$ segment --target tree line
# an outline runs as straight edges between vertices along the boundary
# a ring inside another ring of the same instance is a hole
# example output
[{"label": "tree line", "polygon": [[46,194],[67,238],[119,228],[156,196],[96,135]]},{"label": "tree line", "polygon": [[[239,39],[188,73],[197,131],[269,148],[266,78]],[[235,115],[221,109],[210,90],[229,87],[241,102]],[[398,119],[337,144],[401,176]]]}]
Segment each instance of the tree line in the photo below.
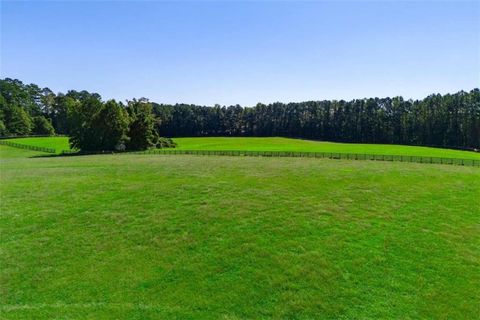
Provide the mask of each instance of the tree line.
[{"label": "tree line", "polygon": [[161,135],[178,137],[186,136],[281,136],[342,142],[365,143],[402,144],[462,148],[480,148],[480,92],[478,88],[468,92],[461,91],[454,94],[433,94],[421,100],[406,100],[401,97],[355,99],[350,101],[338,100],[311,101],[296,103],[284,103],[258,104],[254,107],[244,108],[238,105],[226,107],[217,105],[213,107],[181,104],[174,105],[160,104],[153,104],[153,110],[159,120],[157,129]]},{"label": "tree line", "polygon": [[41,88],[34,84],[23,84],[20,80],[6,78],[0,81],[0,136],[51,135],[55,133],[69,135],[71,148],[83,151],[107,151],[144,150],[154,147],[175,147],[174,142],[168,138],[160,138],[155,127],[155,117],[152,111],[152,105],[145,99],[134,99],[125,103],[113,100],[103,101],[99,94],[86,91],[69,90],[66,94],[60,93],[56,94],[47,88]]},{"label": "tree line", "polygon": [[306,101],[308,102],[259,104],[253,107],[231,106],[205,106],[181,104],[176,105],[152,103],[145,99],[134,100],[123,103],[112,100],[104,102],[98,94],[85,91],[70,90],[65,94],[56,94],[47,88],[41,88],[33,84],[25,85],[20,80],[8,79],[0,80],[0,135],[52,134],[53,132],[70,135],[72,146],[84,150],[137,150],[157,146],[170,146],[171,140],[158,137],[205,136],[279,136],[345,142],[401,144],[464,148],[480,148],[480,89],[443,95],[433,94],[421,100],[406,100],[401,97],[356,99],[348,101],[340,100]]}]

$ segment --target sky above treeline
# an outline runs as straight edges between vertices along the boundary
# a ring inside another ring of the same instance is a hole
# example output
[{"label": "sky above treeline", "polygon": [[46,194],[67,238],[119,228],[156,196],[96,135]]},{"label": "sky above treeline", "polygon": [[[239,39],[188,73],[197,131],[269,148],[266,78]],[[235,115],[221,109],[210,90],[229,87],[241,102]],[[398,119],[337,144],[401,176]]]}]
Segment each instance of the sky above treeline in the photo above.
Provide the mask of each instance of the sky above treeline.
[{"label": "sky above treeline", "polygon": [[0,75],[48,87],[56,92],[65,92],[69,89],[86,90],[100,93],[104,99],[115,98],[121,100],[142,96],[159,103],[183,103],[251,106],[260,103],[395,96],[401,95],[407,98],[422,98],[432,93],[450,93],[480,87],[480,1],[380,1],[256,2],[194,1],[176,2],[140,1],[0,1],[1,30]]}]

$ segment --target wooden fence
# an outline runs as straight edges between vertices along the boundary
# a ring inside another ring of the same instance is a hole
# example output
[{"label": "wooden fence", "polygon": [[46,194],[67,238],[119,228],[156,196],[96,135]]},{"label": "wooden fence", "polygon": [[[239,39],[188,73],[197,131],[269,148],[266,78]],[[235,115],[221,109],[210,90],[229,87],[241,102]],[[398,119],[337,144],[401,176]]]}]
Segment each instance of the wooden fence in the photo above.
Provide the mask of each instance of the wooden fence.
[{"label": "wooden fence", "polygon": [[[439,157],[412,156],[400,155],[381,155],[367,154],[345,153],[317,152],[281,151],[252,151],[230,150],[190,150],[168,149],[150,149],[150,150],[134,152],[121,152],[116,154],[148,154],[171,155],[191,155],[214,156],[246,156],[269,157],[294,157],[317,158],[357,160],[387,161],[404,162],[457,165],[480,167],[480,160],[470,159],[445,158]],[[5,140],[0,140],[0,145],[5,145],[18,148],[55,154],[56,150],[52,148],[48,148],[30,145],[21,144]],[[63,150],[60,155],[77,155],[100,154],[111,154],[115,152],[80,152],[68,150]]]},{"label": "wooden fence", "polygon": [[48,148],[30,145],[16,143],[14,142],[4,140],[0,140],[0,145],[4,145],[12,147],[24,149],[49,153],[56,153],[56,150],[52,148]]},{"label": "wooden fence", "polygon": [[129,152],[136,154],[149,154],[172,155],[202,155],[225,156],[249,156],[272,157],[295,157],[318,158],[336,159],[357,160],[389,161],[402,162],[412,162],[419,163],[440,164],[471,166],[480,167],[480,160],[468,159],[445,158],[439,157],[412,156],[400,155],[382,155],[366,154],[344,153],[314,152],[279,151],[255,151],[219,150],[189,150],[167,149],[153,149],[139,152]]}]

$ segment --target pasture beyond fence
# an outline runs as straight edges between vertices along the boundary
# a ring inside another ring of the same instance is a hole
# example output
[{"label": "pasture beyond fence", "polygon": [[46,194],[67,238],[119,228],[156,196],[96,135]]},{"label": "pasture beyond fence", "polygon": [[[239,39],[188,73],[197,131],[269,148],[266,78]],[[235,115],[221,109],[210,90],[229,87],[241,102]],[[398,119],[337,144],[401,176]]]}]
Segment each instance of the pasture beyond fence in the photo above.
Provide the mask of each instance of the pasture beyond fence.
[{"label": "pasture beyond fence", "polygon": [[[214,156],[246,156],[269,157],[293,157],[316,158],[334,159],[357,160],[387,161],[420,163],[458,165],[480,167],[480,160],[434,157],[402,155],[386,155],[364,154],[350,153],[328,152],[309,152],[287,151],[251,151],[229,150],[190,150],[168,149],[149,149],[151,150],[132,152],[119,152],[115,154],[147,154],[170,155],[191,155]],[[18,148],[55,154],[57,149],[36,146],[16,143],[5,140],[0,140],[0,145],[5,145]],[[68,150],[64,150],[59,154],[64,156],[73,155],[106,154],[111,154],[115,152],[80,152]]]},{"label": "pasture beyond fence", "polygon": [[335,159],[356,160],[392,161],[399,162],[412,162],[417,163],[440,164],[471,166],[480,167],[480,160],[433,157],[396,155],[382,155],[366,154],[344,153],[318,152],[306,152],[284,151],[248,151],[226,150],[222,151],[214,150],[189,150],[167,149],[153,149],[139,152],[130,152],[136,154],[149,154],[172,155],[196,155],[231,156],[248,156],[271,157],[294,157],[317,158]]},{"label": "pasture beyond fence", "polygon": [[0,140],[0,145],[4,145],[12,147],[30,150],[43,152],[50,153],[56,153],[56,150],[52,148],[41,147],[37,146],[22,144],[17,143],[9,141],[4,140]]}]

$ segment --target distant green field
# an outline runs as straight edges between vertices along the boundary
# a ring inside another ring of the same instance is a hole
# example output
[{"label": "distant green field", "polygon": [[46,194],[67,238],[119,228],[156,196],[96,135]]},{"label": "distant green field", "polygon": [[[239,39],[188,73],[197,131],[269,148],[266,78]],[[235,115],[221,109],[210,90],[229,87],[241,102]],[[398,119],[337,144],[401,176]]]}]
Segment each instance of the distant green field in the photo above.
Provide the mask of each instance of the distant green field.
[{"label": "distant green field", "polygon": [[478,319],[480,288],[480,168],[408,163],[292,158],[138,155],[134,154],[33,158],[40,153],[0,146],[0,315],[6,319],[145,319],[154,318],[173,319]]},{"label": "distant green field", "polygon": [[[231,150],[254,151],[284,151],[317,152],[350,153],[362,154],[389,155],[420,156],[429,157],[437,157],[463,159],[475,159],[480,160],[480,153],[456,150],[437,148],[396,145],[366,144],[356,144],[325,142],[316,141],[275,137],[203,137],[201,138],[173,138],[178,145],[178,149],[185,150]],[[70,149],[67,137],[39,137],[37,138],[23,138],[9,139],[10,141],[43,147],[53,148],[58,151]]]},{"label": "distant green field", "polygon": [[70,150],[69,142],[68,141],[68,137],[61,136],[59,137],[42,137],[20,138],[14,138],[7,140],[16,143],[35,146],[48,148],[52,148],[57,150],[57,152],[61,152],[63,150]]},{"label": "distant green field", "polygon": [[395,155],[418,156],[468,159],[480,159],[480,153],[456,150],[437,148],[397,145],[367,144],[356,144],[324,142],[276,137],[215,137],[202,138],[175,138],[179,149],[192,150],[234,150],[257,151],[288,151],[350,153],[384,155]]}]

